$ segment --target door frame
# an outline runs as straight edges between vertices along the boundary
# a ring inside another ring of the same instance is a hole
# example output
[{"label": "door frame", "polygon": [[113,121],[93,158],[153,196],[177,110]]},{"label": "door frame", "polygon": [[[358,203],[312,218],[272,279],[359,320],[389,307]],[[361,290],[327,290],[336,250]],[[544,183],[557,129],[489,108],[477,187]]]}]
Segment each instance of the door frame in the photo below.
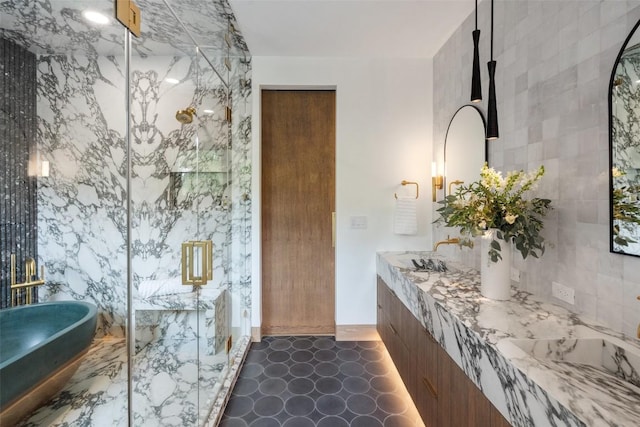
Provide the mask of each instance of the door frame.
[{"label": "door frame", "polygon": [[[337,148],[339,139],[338,126],[339,109],[338,104],[339,94],[337,85],[280,85],[262,84],[253,90],[254,96],[252,112],[252,137],[254,142],[252,160],[252,252],[251,279],[251,313],[243,313],[243,317],[249,317],[252,341],[257,342],[261,341],[262,309],[262,228],[261,224],[262,214],[262,179],[262,94],[262,90],[320,91],[335,90],[336,105],[335,130],[336,139],[335,146],[335,183],[334,187],[336,218],[336,230],[339,229],[339,205],[337,196],[338,174]],[[338,233],[336,233],[334,257],[334,323],[336,319],[337,307],[337,274],[339,239]],[[336,322],[336,335],[339,327]]]}]

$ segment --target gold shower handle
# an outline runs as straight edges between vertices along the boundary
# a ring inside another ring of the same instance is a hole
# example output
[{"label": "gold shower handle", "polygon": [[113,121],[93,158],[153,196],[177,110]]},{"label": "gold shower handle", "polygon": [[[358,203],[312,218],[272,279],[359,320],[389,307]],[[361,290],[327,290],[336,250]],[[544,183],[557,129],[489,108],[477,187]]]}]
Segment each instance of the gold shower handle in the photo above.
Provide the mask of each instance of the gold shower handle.
[{"label": "gold shower handle", "polygon": [[206,285],[208,281],[213,279],[213,247],[211,239],[203,241],[188,241],[182,243],[182,285],[202,286]]}]

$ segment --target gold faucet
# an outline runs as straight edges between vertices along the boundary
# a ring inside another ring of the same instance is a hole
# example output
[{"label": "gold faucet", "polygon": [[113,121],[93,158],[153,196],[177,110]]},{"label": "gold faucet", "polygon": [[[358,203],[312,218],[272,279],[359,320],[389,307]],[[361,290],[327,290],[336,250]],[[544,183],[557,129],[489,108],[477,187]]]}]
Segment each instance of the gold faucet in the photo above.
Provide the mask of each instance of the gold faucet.
[{"label": "gold faucet", "polygon": [[34,287],[42,285],[45,283],[44,277],[45,271],[44,266],[41,267],[41,274],[40,278],[35,278],[37,270],[35,260],[32,258],[27,258],[25,262],[25,268],[24,272],[25,276],[25,283],[17,283],[16,278],[16,263],[15,254],[11,254],[10,263],[10,278],[11,300],[12,306],[17,305],[18,301],[18,290],[22,289],[26,289],[26,303],[30,305],[33,301],[33,295],[32,291]]},{"label": "gold faucet", "polygon": [[446,240],[438,241],[434,246],[433,251],[436,252],[438,247],[443,244],[459,244],[460,242],[459,238],[450,238],[448,235]]}]

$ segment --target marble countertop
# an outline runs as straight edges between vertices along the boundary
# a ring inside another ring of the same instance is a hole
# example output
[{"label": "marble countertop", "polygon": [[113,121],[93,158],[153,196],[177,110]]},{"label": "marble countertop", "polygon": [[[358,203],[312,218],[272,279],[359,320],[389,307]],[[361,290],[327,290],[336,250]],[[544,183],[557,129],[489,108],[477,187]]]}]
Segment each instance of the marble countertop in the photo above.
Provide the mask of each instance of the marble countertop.
[{"label": "marble countertop", "polygon": [[[377,256],[377,273],[394,291],[407,307],[506,418],[515,426],[640,426],[640,389],[617,377],[584,365],[554,361],[539,354],[535,357],[521,348],[525,340],[592,338],[604,337],[620,346],[632,347],[640,354],[640,343],[558,306],[545,302],[529,293],[512,288],[512,298],[507,301],[494,301],[481,296],[479,290],[480,281],[479,272],[430,252],[379,252]],[[443,259],[450,270],[444,273],[415,271],[410,259]],[[616,358],[617,369],[635,384],[640,384],[638,372],[626,363],[623,353],[621,358]],[[543,343],[547,352],[555,350],[548,341]]]}]

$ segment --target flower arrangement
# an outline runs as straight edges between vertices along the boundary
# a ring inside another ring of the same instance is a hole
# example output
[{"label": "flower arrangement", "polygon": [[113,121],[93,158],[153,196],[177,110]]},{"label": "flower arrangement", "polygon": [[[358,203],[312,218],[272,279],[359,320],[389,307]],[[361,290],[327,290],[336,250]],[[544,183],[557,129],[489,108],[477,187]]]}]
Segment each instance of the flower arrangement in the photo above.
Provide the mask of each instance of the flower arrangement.
[{"label": "flower arrangement", "polygon": [[489,257],[493,263],[501,259],[499,239],[513,242],[524,258],[530,255],[536,258],[544,254],[545,247],[544,238],[539,234],[543,227],[542,217],[552,208],[550,199],[535,198],[525,199],[526,193],[531,190],[544,174],[543,166],[530,173],[522,171],[510,171],[506,177],[485,164],[481,170],[479,181],[457,187],[455,192],[438,203],[444,205],[437,210],[441,217],[435,222],[443,222],[450,227],[460,227],[462,245],[472,246],[472,237],[482,235],[487,229],[497,229],[490,244]]}]

